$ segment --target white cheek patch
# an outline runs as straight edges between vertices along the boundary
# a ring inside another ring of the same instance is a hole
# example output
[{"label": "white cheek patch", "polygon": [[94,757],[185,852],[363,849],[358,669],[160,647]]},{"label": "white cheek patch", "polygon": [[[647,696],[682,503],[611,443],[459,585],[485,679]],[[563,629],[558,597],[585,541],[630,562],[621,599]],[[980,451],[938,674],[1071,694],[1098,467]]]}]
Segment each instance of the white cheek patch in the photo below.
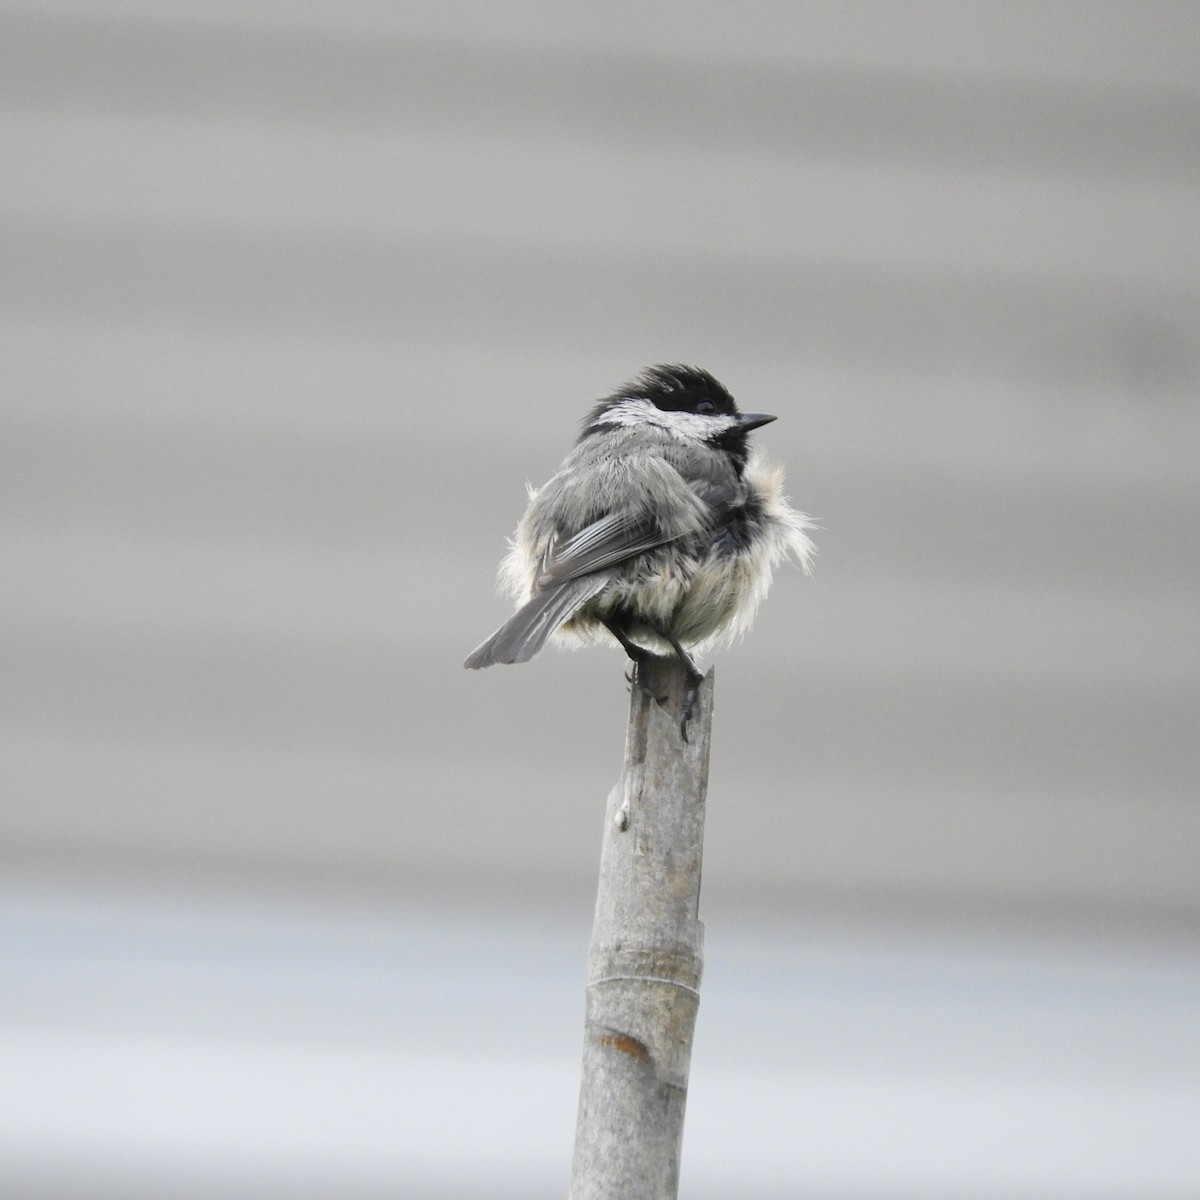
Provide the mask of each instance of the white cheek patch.
[{"label": "white cheek patch", "polygon": [[665,412],[660,414],[664,418],[663,425],[670,432],[681,439],[694,440],[706,440],[717,436],[732,427],[735,421],[725,415],[705,415],[682,412]]},{"label": "white cheek patch", "polygon": [[616,426],[647,426],[660,429],[682,440],[708,440],[735,426],[735,419],[725,415],[706,415],[677,411],[663,411],[649,401],[639,398],[627,398],[608,410],[597,423]]},{"label": "white cheek patch", "polygon": [[622,401],[606,410],[598,420],[598,424],[621,426],[654,423],[656,415],[661,416],[660,410],[647,401],[633,398],[622,400]]}]

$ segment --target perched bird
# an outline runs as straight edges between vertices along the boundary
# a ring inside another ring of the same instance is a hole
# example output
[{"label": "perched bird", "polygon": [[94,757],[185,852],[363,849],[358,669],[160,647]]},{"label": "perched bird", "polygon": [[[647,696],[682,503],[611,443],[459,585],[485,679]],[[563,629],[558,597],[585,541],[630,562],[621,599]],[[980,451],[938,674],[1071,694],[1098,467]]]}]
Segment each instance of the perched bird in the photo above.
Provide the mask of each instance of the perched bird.
[{"label": "perched bird", "polygon": [[782,472],[750,457],[748,434],[776,417],[739,411],[731,394],[709,372],[682,364],[653,366],[594,406],[572,451],[544,487],[530,490],[529,504],[500,569],[501,580],[521,605],[515,614],[464,661],[467,668],[528,661],[550,637],[583,641],[612,636],[637,665],[652,655],[678,655],[688,675],[680,729],[685,737],[697,688],[703,677],[690,654],[730,641],[748,627],[769,586],[773,567],[790,553],[807,573],[814,548],[806,532],[812,526],[806,516],[790,507],[782,492]]}]

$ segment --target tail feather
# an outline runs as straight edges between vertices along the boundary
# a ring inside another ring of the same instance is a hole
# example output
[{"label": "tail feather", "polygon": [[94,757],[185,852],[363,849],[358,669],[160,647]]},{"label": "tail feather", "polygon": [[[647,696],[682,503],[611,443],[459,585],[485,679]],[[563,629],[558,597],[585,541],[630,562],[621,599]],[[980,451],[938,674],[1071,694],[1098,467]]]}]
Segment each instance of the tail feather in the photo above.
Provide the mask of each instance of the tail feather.
[{"label": "tail feather", "polygon": [[528,661],[540,650],[552,632],[602,589],[608,581],[608,576],[602,573],[567,581],[560,585],[536,594],[490,637],[468,656],[463,666],[470,669],[478,669],[499,663],[508,664]]}]

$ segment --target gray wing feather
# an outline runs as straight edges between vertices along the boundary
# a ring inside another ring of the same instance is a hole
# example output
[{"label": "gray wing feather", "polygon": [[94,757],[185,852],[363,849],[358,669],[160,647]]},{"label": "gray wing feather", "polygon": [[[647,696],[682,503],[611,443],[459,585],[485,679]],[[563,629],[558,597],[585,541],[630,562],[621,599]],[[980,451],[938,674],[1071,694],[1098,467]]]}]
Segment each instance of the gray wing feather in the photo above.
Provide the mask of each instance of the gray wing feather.
[{"label": "gray wing feather", "polygon": [[535,586],[541,588],[599,571],[673,540],[653,524],[636,522],[621,514],[613,514],[589,525],[562,542],[554,542],[548,550]]},{"label": "gray wing feather", "polygon": [[538,592],[501,627],[465,660],[464,667],[477,669],[499,663],[508,664],[526,662],[540,650],[551,633],[604,587],[610,579],[608,575],[601,573],[565,582]]}]

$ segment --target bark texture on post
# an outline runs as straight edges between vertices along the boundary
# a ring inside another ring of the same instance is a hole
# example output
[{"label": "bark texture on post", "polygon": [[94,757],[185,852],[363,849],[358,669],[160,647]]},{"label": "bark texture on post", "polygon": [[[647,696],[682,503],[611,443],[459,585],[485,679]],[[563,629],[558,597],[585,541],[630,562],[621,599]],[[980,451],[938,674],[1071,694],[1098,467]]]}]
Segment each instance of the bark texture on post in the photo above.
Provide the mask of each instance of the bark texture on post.
[{"label": "bark texture on post", "polygon": [[680,735],[679,716],[685,677],[680,663],[664,658],[642,668],[641,680],[655,695],[668,697],[662,708],[640,688],[633,686],[623,776],[608,798],[597,901],[589,957],[583,1066],[570,1194],[571,1200],[673,1200],[677,1195],[684,1112],[703,958],[703,929],[698,913],[714,681],[711,671],[700,687],[685,743]]}]

